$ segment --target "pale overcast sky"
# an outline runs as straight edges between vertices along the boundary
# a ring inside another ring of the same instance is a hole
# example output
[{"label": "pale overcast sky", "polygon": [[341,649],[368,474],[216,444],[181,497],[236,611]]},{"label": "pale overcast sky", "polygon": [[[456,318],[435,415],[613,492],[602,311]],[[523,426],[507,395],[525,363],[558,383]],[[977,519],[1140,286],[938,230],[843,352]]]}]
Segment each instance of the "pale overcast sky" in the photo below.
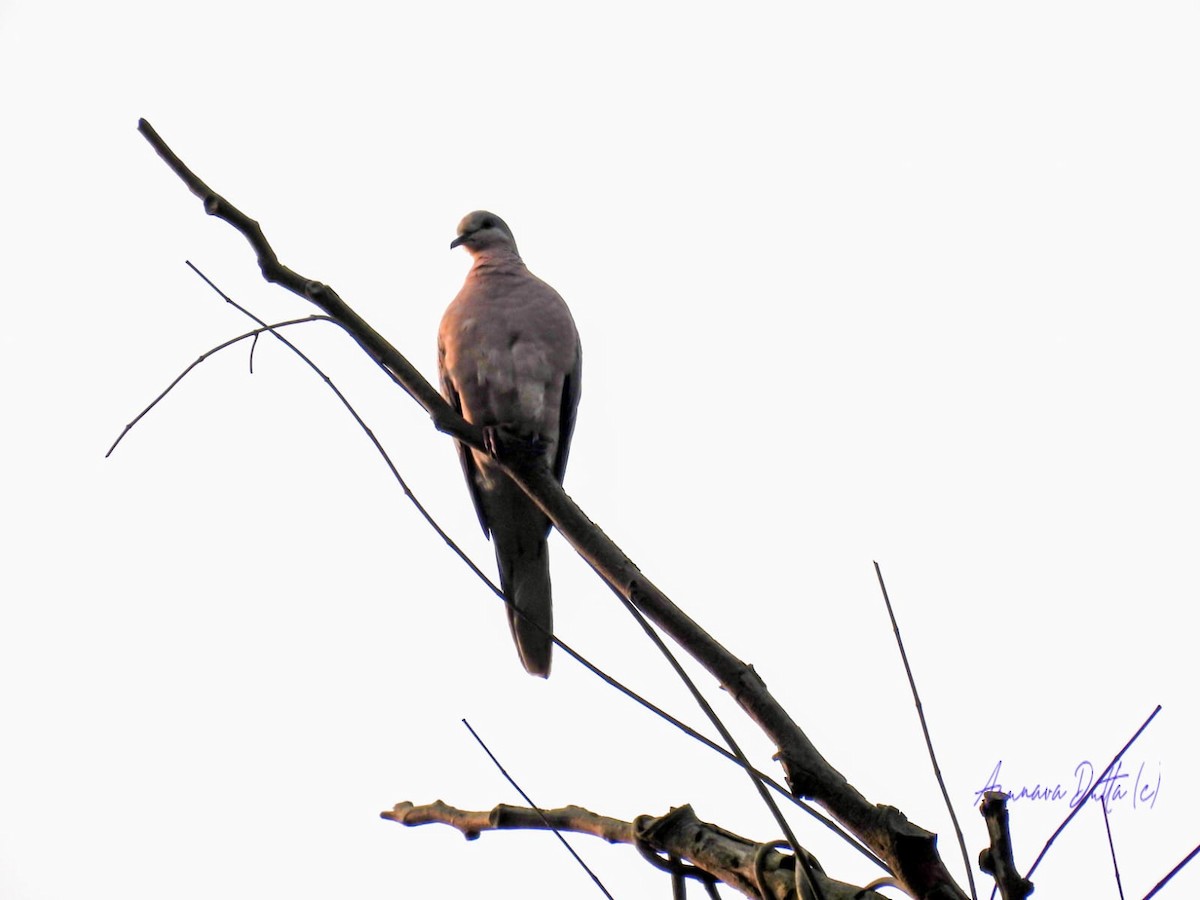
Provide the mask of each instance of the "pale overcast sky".
[{"label": "pale overcast sky", "polygon": [[[528,264],[570,303],[585,346],[583,397],[566,486],[583,508],[689,613],[760,673],[825,755],[873,802],[892,804],[941,837],[942,856],[966,885],[871,566],[883,565],[972,861],[987,841],[975,800],[1000,761],[1004,787],[1059,785],[1073,794],[1080,762],[1103,766],[1159,702],[1165,708],[1127,757],[1110,821],[1126,897],[1139,897],[1199,842],[1192,763],[1200,751],[1195,651],[1200,437],[1196,416],[1200,222],[1200,10],[1192,3],[629,4],[437,3],[95,3],[0,0],[0,230],[7,311],[0,337],[4,422],[0,574],[0,898],[7,900],[600,896],[549,834],[491,833],[470,845],[449,828],[404,829],[377,816],[401,799],[482,809],[519,799],[459,723],[466,717],[535,800],[628,819],[690,802],[701,818],[760,841],[781,837],[738,771],[623,699],[559,653],[548,683],[523,674],[498,604],[423,523],[368,442],[318,378],[271,341],[222,353],[199,368],[105,460],[119,430],[198,354],[249,327],[184,265],[186,259],[268,321],[310,314],[302,300],[263,283],[244,240],[204,212],[135,131],[143,115],[203,178],[262,224],[285,264],[329,284],[433,378],[437,321],[469,268],[466,253],[447,249],[461,215],[485,207],[507,218]],[[312,324],[291,333],[360,409],[420,498],[487,572],[494,570],[449,441],[336,330]],[[551,539],[558,633],[604,668],[699,728],[703,719],[637,628],[560,537]],[[1035,875],[1038,897],[1118,897],[1099,805],[1080,815]],[[573,841],[617,898],[666,897],[669,885],[630,850],[578,836]],[[863,884],[879,873],[797,811],[792,826],[833,876]],[[1026,867],[1069,807],[1064,800],[1012,805],[1018,863]],[[773,750],[714,688],[710,694],[762,768]],[[1162,897],[1200,893],[1199,863]],[[1152,802],[1132,803],[1134,778],[1159,786]]]}]

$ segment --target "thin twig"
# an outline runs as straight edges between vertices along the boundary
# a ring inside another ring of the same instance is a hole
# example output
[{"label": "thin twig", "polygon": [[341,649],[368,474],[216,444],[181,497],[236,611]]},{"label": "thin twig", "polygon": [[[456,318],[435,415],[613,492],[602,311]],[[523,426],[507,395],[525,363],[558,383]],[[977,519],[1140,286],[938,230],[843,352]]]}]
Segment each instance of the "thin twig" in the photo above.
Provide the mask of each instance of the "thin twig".
[{"label": "thin twig", "polygon": [[970,858],[962,831],[937,761],[922,704],[893,609],[881,572],[879,564],[875,560],[874,567],[908,680],[918,715],[934,774],[953,825],[961,852],[969,886],[971,896],[977,900],[977,896]]},{"label": "thin twig", "polygon": [[1114,841],[1111,829],[1110,820],[1107,807],[1107,802],[1102,801],[1100,805],[1102,810],[1108,844],[1112,860],[1114,870],[1114,874],[1120,900],[1125,900]]},{"label": "thin twig", "polygon": [[1165,876],[1160,880],[1150,892],[1146,894],[1143,900],[1149,900],[1156,894],[1180,871],[1200,853],[1200,844],[1185,857]]},{"label": "thin twig", "polygon": [[[555,644],[582,665],[602,680],[685,734],[742,768],[746,768],[748,764],[727,749],[632,690],[599,668],[555,637]],[[802,799],[793,795],[782,785],[761,771],[751,766],[749,770],[754,776],[843,839],[867,859],[885,871],[889,871],[888,866],[857,839]]]},{"label": "thin twig", "polygon": [[625,607],[638,623],[668,662],[710,721],[716,728],[751,780],[756,790],[779,826],[794,855],[797,873],[797,886],[803,900],[823,900],[820,890],[812,874],[809,855],[796,839],[788,822],[732,735],[675,656],[669,649],[655,630],[633,603],[618,595]]},{"label": "thin twig", "polygon": [[534,803],[529,796],[506,770],[489,748],[464,717],[461,721],[504,777],[538,815],[576,861],[590,877],[602,893],[610,900],[614,899],[601,880],[579,855],[565,838],[559,829],[552,824],[538,805]]}]

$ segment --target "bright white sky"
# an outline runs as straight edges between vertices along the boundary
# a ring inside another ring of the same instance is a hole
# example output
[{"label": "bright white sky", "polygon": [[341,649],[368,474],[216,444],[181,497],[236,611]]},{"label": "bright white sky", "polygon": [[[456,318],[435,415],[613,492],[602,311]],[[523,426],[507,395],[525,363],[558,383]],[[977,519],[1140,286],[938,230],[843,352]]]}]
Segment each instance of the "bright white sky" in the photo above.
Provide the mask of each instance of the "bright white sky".
[{"label": "bright white sky", "polygon": [[[64,3],[0,0],[0,229],[7,310],[0,339],[4,431],[0,554],[0,898],[70,898],[599,897],[548,834],[491,834],[470,845],[448,828],[403,829],[376,816],[400,799],[481,808],[519,800],[460,725],[466,717],[535,800],[628,818],[691,802],[701,817],[760,840],[780,837],[739,772],[617,696],[560,654],[548,683],[522,673],[499,606],[418,518],[365,438],[323,385],[289,353],[263,340],[250,377],[244,347],[206,362],[105,461],[103,452],[129,419],[201,352],[248,327],[184,266],[187,259],[270,321],[309,314],[302,301],[263,283],[243,239],[205,214],[134,129],[144,115],[199,174],[262,223],[284,262],[328,283],[432,377],[437,322],[469,265],[447,246],[463,213],[488,207],[508,219],[530,268],[559,289],[573,309],[585,346],[584,392],[567,489],[672,598],[758,670],[830,760],[872,801],[892,804],[940,835],[945,859],[962,873],[870,563],[878,559],[889,583],[972,860],[987,840],[974,798],[1000,759],[1003,785],[1073,784],[1081,760],[1103,765],[1159,702],[1165,706],[1122,769],[1162,783],[1154,805],[1114,802],[1110,820],[1127,897],[1140,897],[1200,840],[1192,765],[1200,749],[1195,652],[1200,436],[1196,416],[1200,217],[1200,13],[1194,3],[827,4],[709,4],[418,3],[206,3],[182,15],[161,2]],[[311,325],[291,336],[323,364],[387,445],[417,494],[488,572],[493,568],[449,441],[339,333]],[[559,634],[603,667],[697,726],[702,717],[610,595],[557,536],[553,564]],[[1098,805],[1079,817],[1036,874],[1037,897],[1118,897]],[[665,897],[669,886],[630,849],[574,840],[617,898]],[[1027,866],[1068,806],[1022,802],[1011,808],[1019,862]],[[862,883],[878,874],[799,813],[792,823],[833,875]],[[712,691],[757,762],[768,767],[771,747]],[[1161,896],[1197,896],[1200,862]]]}]

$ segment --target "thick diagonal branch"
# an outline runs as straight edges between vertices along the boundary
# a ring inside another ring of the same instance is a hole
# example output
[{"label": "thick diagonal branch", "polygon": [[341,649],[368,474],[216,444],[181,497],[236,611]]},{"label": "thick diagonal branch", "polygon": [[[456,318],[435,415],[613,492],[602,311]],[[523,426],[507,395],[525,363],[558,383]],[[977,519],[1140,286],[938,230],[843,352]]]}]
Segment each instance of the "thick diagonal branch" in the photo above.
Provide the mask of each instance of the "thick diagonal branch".
[{"label": "thick diagonal branch", "polygon": [[[558,530],[607,582],[698,660],[779,748],[777,755],[794,796],[816,799],[888,864],[900,886],[916,897],[966,898],[948,873],[936,850],[936,836],[909,822],[896,808],[872,805],[824,759],[750,666],[733,655],[680,609],[639,570],[607,535],[591,521],[563,490],[546,466],[530,461],[527,454],[505,452],[502,446],[495,454],[500,465],[545,512]],[[326,285],[303,277],[280,263],[258,223],[229,203],[189,170],[144,118],[138,128],[168,165],[202,202],[207,213],[226,221],[246,237],[255,252],[264,277],[311,302],[331,317],[423,407],[438,429],[485,453],[482,431],[459,416],[419,372],[400,353]]]},{"label": "thick diagonal branch", "polygon": [[[669,870],[671,858],[685,861],[711,878],[754,898],[760,897],[759,884],[775,899],[796,895],[791,857],[698,819],[690,805],[679,807],[660,817],[640,816],[633,823],[608,817],[577,806],[540,810],[503,804],[486,811],[464,811],[439,801],[419,806],[405,801],[380,816],[410,827],[428,824],[447,824],[457,829],[470,841],[490,830],[553,830],[592,835],[608,842],[637,846],[644,854],[661,855],[656,862]],[[814,873],[827,900],[882,900],[882,894],[828,878],[821,872]]]}]

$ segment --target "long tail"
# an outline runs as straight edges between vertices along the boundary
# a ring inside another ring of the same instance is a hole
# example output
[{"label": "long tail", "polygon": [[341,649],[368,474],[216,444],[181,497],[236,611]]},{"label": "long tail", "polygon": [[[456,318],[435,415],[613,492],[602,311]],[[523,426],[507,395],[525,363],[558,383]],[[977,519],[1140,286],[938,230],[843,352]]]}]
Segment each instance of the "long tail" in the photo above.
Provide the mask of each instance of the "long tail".
[{"label": "long tail", "polygon": [[536,540],[518,541],[521,546],[505,546],[510,543],[494,533],[495,546],[502,588],[509,603],[508,618],[511,632],[523,665],[529,673],[545,678],[549,676],[551,663],[553,619],[548,547],[545,537],[539,536]]}]

